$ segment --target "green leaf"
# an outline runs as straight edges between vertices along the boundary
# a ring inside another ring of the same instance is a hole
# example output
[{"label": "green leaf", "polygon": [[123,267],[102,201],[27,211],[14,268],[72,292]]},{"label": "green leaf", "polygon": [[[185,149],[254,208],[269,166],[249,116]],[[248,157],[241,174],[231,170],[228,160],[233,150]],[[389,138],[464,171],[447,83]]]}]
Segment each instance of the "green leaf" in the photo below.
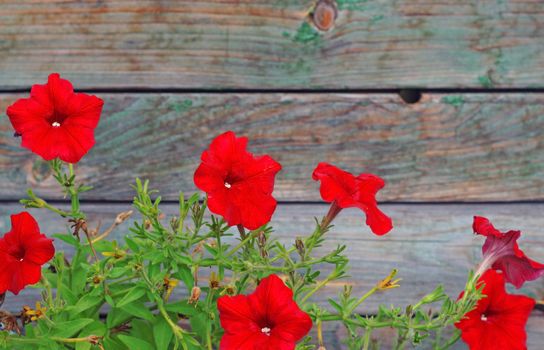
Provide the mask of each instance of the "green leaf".
[{"label": "green leaf", "polygon": [[113,307],[115,307],[115,304],[113,299],[109,294],[105,294],[104,296],[107,303]]},{"label": "green leaf", "polygon": [[78,299],[78,298],[72,291],[69,287],[64,284],[61,284],[60,289],[60,294],[64,300],[65,301],[66,301],[68,305],[73,305],[77,303]]},{"label": "green leaf", "polygon": [[116,337],[106,337],[104,340],[104,348],[108,350],[127,350],[127,347]]},{"label": "green leaf", "polygon": [[140,250],[140,248],[138,244],[132,239],[128,237],[125,237],[125,241],[128,246],[134,253],[138,253]]},{"label": "green leaf", "polygon": [[131,323],[132,329],[130,333],[131,336],[134,336],[149,343],[150,344],[154,344],[153,331],[153,325],[146,321],[138,319],[134,319]]},{"label": "green leaf", "polygon": [[146,320],[151,321],[155,318],[152,312],[141,302],[134,302],[123,306],[122,310],[132,315]]},{"label": "green leaf", "polygon": [[109,311],[106,320],[106,324],[109,329],[110,329],[119,325],[129,320],[132,316],[127,312],[123,310],[117,308],[113,308],[113,309]]},{"label": "green leaf", "polygon": [[170,312],[173,312],[181,314],[187,316],[191,316],[196,315],[199,311],[195,306],[188,303],[188,301],[179,301],[174,303],[168,304],[165,305],[165,309]]},{"label": "green leaf", "polygon": [[85,294],[76,304],[76,305],[70,308],[70,311],[74,314],[80,313],[97,306],[103,302],[103,300],[101,296],[96,296],[89,294]]},{"label": "green leaf", "polygon": [[129,290],[127,294],[117,303],[117,307],[121,308],[122,307],[137,300],[143,296],[145,295],[146,291],[144,288],[138,286]]},{"label": "green leaf", "polygon": [[180,269],[175,273],[174,272],[174,277],[184,282],[185,286],[190,290],[194,285],[194,276],[189,267],[180,265],[178,268]]},{"label": "green leaf", "polygon": [[119,335],[118,337],[129,349],[140,350],[154,350],[153,346],[147,342],[138,338],[132,336],[124,335]]},{"label": "green leaf", "polygon": [[143,255],[143,258],[147,260],[148,260],[154,264],[163,262],[166,259],[163,252],[162,251],[152,250]]},{"label": "green leaf", "polygon": [[158,321],[153,327],[153,334],[155,342],[156,348],[158,350],[169,350],[169,345],[173,336],[172,330],[166,321],[162,317],[158,319]]},{"label": "green leaf", "polygon": [[205,339],[206,337],[208,318],[206,314],[204,313],[200,313],[190,318],[190,322],[193,333],[194,332],[199,335],[201,339]]},{"label": "green leaf", "polygon": [[49,335],[58,337],[63,338],[68,338],[73,336],[80,331],[85,327],[95,321],[93,319],[83,318],[79,319],[56,323],[54,327],[51,330]]},{"label": "green leaf", "polygon": [[75,246],[79,245],[79,241],[71,234],[53,234],[51,235],[55,238],[57,238],[66,243],[70,245]]}]

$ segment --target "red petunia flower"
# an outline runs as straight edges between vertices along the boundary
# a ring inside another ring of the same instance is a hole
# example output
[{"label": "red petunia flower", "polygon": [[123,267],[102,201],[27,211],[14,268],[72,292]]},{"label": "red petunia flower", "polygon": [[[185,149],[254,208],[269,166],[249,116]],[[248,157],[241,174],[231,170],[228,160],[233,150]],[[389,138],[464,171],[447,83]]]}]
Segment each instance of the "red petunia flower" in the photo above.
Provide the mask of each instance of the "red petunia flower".
[{"label": "red petunia flower", "polygon": [[95,144],[94,131],[98,123],[103,105],[103,100],[95,96],[78,93],[74,93],[72,85],[68,80],[61,79],[58,73],[54,73],[49,76],[47,84],[43,85],[33,85],[30,94],[30,98],[20,99],[7,108],[7,114],[17,134],[22,136],[22,145],[46,160],[51,160],[57,157],[68,163],[77,163]]},{"label": "red petunia flower", "polygon": [[518,289],[523,285],[525,281],[532,281],[544,275],[544,264],[539,263],[528,258],[518,246],[517,241],[521,234],[521,231],[510,231],[502,233],[495,228],[489,220],[483,217],[474,216],[473,229],[476,233],[487,237],[482,249],[483,255],[483,261],[479,268],[479,273],[491,268],[496,270],[500,270],[505,274],[506,281],[514,285]]},{"label": "red petunia flower", "polygon": [[383,235],[389,232],[392,228],[392,220],[381,211],[379,210],[375,196],[378,191],[385,186],[384,180],[377,176],[372,174],[361,174],[356,177],[355,176],[328,163],[319,163],[313,172],[312,179],[321,181],[320,190],[322,199],[327,202],[332,202],[331,210],[327,216],[327,223],[330,223],[334,218],[343,208],[356,207],[365,212],[366,216],[366,223],[376,235]]},{"label": "red petunia flower", "polygon": [[210,145],[209,149],[203,152],[200,165],[195,172],[194,181],[196,186],[207,193],[209,209],[214,213],[223,216],[230,226],[241,225],[250,230],[256,229],[270,221],[276,207],[276,201],[272,196],[274,185],[274,179],[277,172],[281,170],[281,165],[267,155],[256,157],[246,150],[248,139],[244,137],[237,137],[231,130],[216,137]]},{"label": "red petunia flower", "polygon": [[482,293],[486,296],[479,300],[475,309],[465,315],[464,319],[454,325],[462,331],[462,338],[469,346],[471,350],[526,350],[526,335],[525,326],[531,312],[535,305],[535,300],[522,295],[511,295],[506,293],[504,275],[491,269],[486,271],[480,278],[479,283],[485,283]]},{"label": "red petunia flower", "polygon": [[27,285],[31,285],[37,283],[41,277],[41,266],[47,262],[54,256],[55,250],[51,239],[48,239],[45,235],[41,233],[37,222],[27,211],[11,216],[11,223],[12,229],[0,239],[0,294],[4,293],[8,290],[16,295]]},{"label": "red petunia flower", "polygon": [[221,325],[225,331],[220,344],[220,350],[295,350],[296,343],[304,337],[312,328],[312,322],[309,316],[299,308],[293,299],[293,293],[277,275],[271,275],[260,282],[254,293],[249,295],[225,296],[219,298],[218,303]]}]

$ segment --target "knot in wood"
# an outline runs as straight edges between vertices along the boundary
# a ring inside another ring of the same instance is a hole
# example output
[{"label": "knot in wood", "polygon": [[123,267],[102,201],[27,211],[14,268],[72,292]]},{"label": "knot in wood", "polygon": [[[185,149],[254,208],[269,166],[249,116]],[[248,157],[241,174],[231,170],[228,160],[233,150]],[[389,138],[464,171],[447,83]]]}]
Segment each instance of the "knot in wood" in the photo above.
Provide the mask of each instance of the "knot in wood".
[{"label": "knot in wood", "polygon": [[322,31],[327,31],[333,27],[338,14],[337,6],[335,0],[319,0],[314,9],[311,17],[315,27]]}]

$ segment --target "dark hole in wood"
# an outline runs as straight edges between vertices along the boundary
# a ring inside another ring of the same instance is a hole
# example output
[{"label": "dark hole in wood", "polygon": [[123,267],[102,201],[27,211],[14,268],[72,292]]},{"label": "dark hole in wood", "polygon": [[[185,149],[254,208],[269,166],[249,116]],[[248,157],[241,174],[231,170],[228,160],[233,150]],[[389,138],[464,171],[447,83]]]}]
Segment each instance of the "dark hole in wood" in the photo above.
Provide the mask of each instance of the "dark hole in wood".
[{"label": "dark hole in wood", "polygon": [[408,104],[414,104],[420,101],[422,96],[421,92],[419,90],[411,89],[404,89],[399,91],[399,95],[404,102]]}]

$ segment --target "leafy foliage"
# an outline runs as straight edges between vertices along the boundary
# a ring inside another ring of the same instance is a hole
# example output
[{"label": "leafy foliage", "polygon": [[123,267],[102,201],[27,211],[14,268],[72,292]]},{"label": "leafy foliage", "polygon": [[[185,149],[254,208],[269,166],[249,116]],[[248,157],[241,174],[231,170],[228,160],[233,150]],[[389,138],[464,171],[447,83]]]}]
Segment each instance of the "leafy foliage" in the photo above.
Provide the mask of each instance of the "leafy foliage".
[{"label": "leafy foliage", "polygon": [[[344,253],[346,245],[339,245],[330,252],[318,253],[331,227],[326,220],[316,220],[314,231],[305,237],[296,238],[292,245],[285,245],[274,239],[273,228],[267,225],[247,233],[241,226],[235,234],[222,219],[207,214],[206,201],[197,194],[187,197],[181,194],[179,200],[179,211],[175,217],[166,218],[160,207],[161,197],[144,181],[136,180],[134,206],[140,215],[122,242],[108,239],[109,234],[131,215],[127,212],[120,214],[107,230],[91,229],[79,204],[79,194],[91,188],[77,184],[72,165],[65,173],[65,165],[56,159],[50,163],[57,180],[71,202],[71,211],[60,210],[29,191],[29,198],[22,201],[25,206],[50,210],[72,223],[72,232],[53,236],[74,248],[74,254],[70,257],[59,251],[46,269],[38,287],[43,288],[42,312],[34,314],[35,320],[26,320],[22,335],[0,331],[0,348],[29,350],[56,349],[102,349],[115,350],[138,349],[217,349],[222,333],[216,302],[219,296],[242,294],[253,290],[260,279],[274,273],[284,276],[286,284],[293,290],[295,300],[312,318],[318,330],[317,342],[308,336],[296,349],[313,349],[322,342],[321,327],[324,322],[341,322],[348,331],[347,346],[351,349],[368,349],[372,346],[371,335],[373,330],[386,327],[396,328],[398,334],[395,348],[402,349],[408,342],[417,345],[433,337],[435,349],[445,349],[457,340],[458,336],[442,341],[439,335],[441,330],[460,320],[472,308],[481,296],[475,285],[475,276],[469,276],[464,295],[459,301],[451,300],[440,286],[417,302],[405,308],[383,306],[375,316],[361,316],[356,313],[356,308],[375,292],[398,287],[394,272],[361,297],[353,296],[353,289],[346,287],[337,299],[330,299],[327,307],[311,302],[311,297],[328,284],[348,277],[348,260]],[[441,310],[436,314],[428,313],[428,306],[441,302]],[[326,276],[320,276],[324,265],[332,265],[332,271]],[[203,270],[211,271],[208,279],[199,278]],[[174,289],[187,296],[180,300]],[[238,242],[232,237],[239,234]],[[24,318],[24,310],[19,317]]]}]

